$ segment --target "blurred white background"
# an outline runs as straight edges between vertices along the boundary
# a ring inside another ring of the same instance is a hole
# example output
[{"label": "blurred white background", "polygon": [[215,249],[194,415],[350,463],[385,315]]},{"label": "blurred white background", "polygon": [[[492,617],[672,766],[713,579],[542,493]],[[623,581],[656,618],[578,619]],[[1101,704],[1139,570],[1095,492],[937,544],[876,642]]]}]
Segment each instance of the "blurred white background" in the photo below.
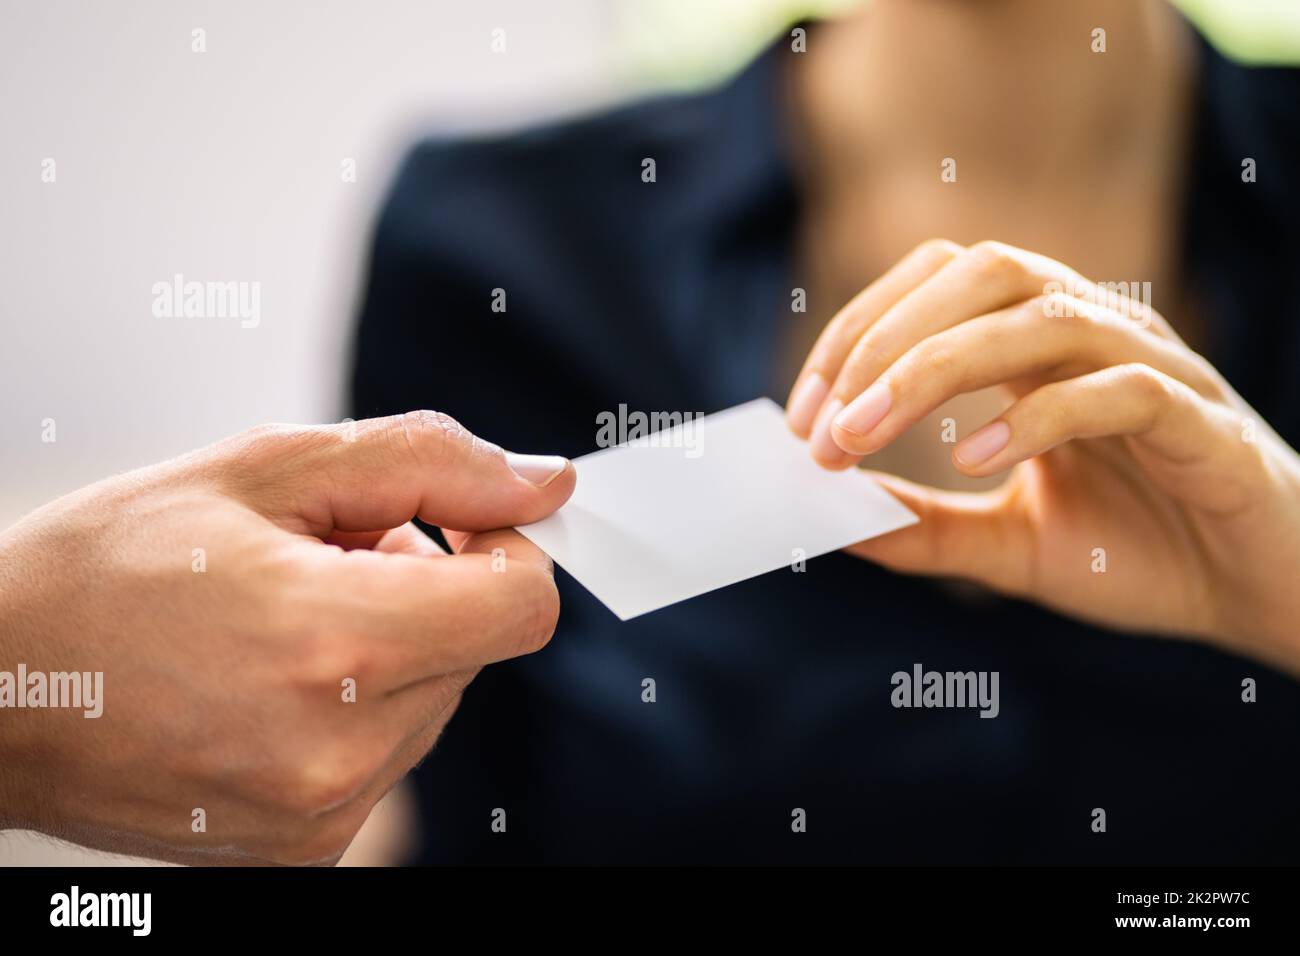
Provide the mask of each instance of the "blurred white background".
[{"label": "blurred white background", "polygon": [[[323,422],[341,417],[345,349],[372,219],[404,146],[422,131],[498,124],[590,105],[625,88],[614,54],[616,21],[609,4],[594,0],[450,3],[370,2],[76,2],[46,0],[7,6],[0,50],[4,97],[0,100],[3,305],[0,526],[56,495],[116,471],[163,458],[261,421]],[[237,319],[155,318],[151,285],[176,273],[191,279],[261,282],[260,327],[243,329]],[[490,51],[491,31],[506,30],[506,53]],[[206,53],[190,51],[194,28],[206,30]],[[42,443],[42,420],[55,419],[57,441]],[[357,182],[343,182],[340,164],[355,158]],[[55,159],[56,182],[41,182],[44,159]]]},{"label": "blurred white background", "polygon": [[[793,16],[851,5],[855,0],[442,0],[276,0],[0,0],[0,402],[0,529],[43,502],[101,477],[167,457],[262,421],[329,422],[343,416],[346,351],[373,217],[406,145],[430,132],[502,126],[590,109],[658,87],[693,85],[726,74]],[[261,324],[248,330],[236,319],[156,318],[151,286],[178,273],[192,280],[260,282]],[[1295,0],[1185,0],[1187,6],[1241,28],[1243,7],[1288,10],[1289,35],[1273,26],[1255,31],[1261,42],[1296,36]],[[0,863],[80,861],[79,852],[30,835],[0,833]],[[206,53],[192,51],[194,29],[205,30]],[[341,178],[344,159],[355,159],[356,183]],[[491,51],[495,29],[505,30],[506,52]],[[41,441],[46,419],[54,419],[56,442]],[[54,159],[56,180],[41,181],[46,159]]]}]

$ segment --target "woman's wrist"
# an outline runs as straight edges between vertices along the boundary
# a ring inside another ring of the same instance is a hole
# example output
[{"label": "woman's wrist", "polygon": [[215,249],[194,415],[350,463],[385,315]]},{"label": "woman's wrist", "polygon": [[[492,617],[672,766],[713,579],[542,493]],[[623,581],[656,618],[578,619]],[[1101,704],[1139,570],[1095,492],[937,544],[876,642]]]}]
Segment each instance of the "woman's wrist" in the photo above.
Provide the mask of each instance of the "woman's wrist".
[{"label": "woman's wrist", "polygon": [[[1263,661],[1289,673],[1300,676],[1300,582],[1292,581],[1300,562],[1287,556],[1300,540],[1300,456],[1283,444],[1287,460],[1273,459],[1269,466],[1269,487],[1261,492],[1261,501],[1276,501],[1276,507],[1261,507],[1257,514],[1240,519],[1249,523],[1249,530],[1240,537],[1245,543],[1240,553],[1230,556],[1231,564],[1220,571],[1226,577],[1213,596],[1215,623],[1211,641],[1232,652]],[[1248,577],[1233,582],[1233,575],[1239,571]]]}]

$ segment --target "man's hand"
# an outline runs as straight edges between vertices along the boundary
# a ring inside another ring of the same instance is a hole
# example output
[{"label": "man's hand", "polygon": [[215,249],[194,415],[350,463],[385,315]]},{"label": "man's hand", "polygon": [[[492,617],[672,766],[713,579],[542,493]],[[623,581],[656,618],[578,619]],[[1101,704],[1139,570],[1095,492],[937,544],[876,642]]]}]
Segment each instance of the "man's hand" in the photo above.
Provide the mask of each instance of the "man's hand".
[{"label": "man's hand", "polygon": [[[377,801],[429,751],[480,666],[541,649],[555,628],[559,605],[548,558],[507,527],[540,519],[558,508],[574,490],[575,470],[562,458],[508,455],[437,412],[414,413],[329,427],[263,426],[178,459],[111,479],[57,500],[0,535],[0,671],[103,673],[103,716],[88,720],[80,709],[0,709],[0,826],[35,829],[94,847],[185,862],[329,863],[338,859]],[[415,516],[446,529],[456,554],[448,556],[409,522]]]}]

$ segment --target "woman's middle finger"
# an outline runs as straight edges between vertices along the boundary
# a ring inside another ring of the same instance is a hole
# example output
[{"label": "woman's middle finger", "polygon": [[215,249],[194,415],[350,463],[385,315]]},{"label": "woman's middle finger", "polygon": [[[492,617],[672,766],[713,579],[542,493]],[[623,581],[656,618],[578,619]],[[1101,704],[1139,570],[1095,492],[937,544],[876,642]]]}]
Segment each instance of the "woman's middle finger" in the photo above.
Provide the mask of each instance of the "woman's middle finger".
[{"label": "woman's middle finger", "polygon": [[967,249],[902,298],[853,344],[815,421],[810,438],[812,457],[826,467],[843,468],[854,460],[840,449],[833,438],[831,424],[841,411],[915,344],[930,336],[974,318],[1042,296],[1056,289],[1070,289],[1079,300],[1108,303],[1118,312],[1132,317],[1134,329],[1150,326],[1143,334],[1160,338],[1167,327],[1145,306],[1109,294],[1065,265],[1050,258],[996,242],[981,242]]},{"label": "woman's middle finger", "polygon": [[912,425],[956,395],[1031,378],[1034,384],[1071,377],[1114,365],[1140,363],[1161,371],[1208,397],[1220,398],[1219,380],[1198,356],[1176,343],[1149,334],[1136,327],[1129,318],[1090,302],[1054,295],[1035,299],[952,326],[915,344],[887,368],[828,425],[838,450],[854,459],[888,445]]}]

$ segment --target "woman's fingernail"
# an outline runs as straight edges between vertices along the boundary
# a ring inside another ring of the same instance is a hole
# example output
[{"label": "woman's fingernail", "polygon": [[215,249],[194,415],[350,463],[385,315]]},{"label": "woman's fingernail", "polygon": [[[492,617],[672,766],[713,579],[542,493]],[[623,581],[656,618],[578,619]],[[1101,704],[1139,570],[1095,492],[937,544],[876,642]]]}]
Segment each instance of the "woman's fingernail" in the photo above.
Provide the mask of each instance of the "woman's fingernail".
[{"label": "woman's fingernail", "polygon": [[890,388],[885,382],[877,381],[853,400],[834,420],[834,424],[845,430],[858,435],[865,435],[875,428],[888,412],[892,403]]},{"label": "woman's fingernail", "polygon": [[507,452],[505,457],[508,465],[515,473],[536,485],[544,487],[561,474],[569,462],[561,456],[522,454]]},{"label": "woman's fingernail", "polygon": [[828,382],[818,373],[814,372],[805,378],[796,389],[790,400],[787,410],[788,426],[797,433],[804,434],[810,430],[814,422],[814,417],[824,401],[829,389]]},{"label": "woman's fingernail", "polygon": [[813,458],[824,463],[834,462],[843,458],[845,454],[831,437],[830,424],[843,407],[843,403],[838,399],[832,399],[814,424],[810,442]]},{"label": "woman's fingernail", "polygon": [[1009,425],[1003,421],[996,421],[979,429],[956,446],[954,453],[958,461],[967,466],[979,465],[988,460],[1008,445],[1010,434]]}]

